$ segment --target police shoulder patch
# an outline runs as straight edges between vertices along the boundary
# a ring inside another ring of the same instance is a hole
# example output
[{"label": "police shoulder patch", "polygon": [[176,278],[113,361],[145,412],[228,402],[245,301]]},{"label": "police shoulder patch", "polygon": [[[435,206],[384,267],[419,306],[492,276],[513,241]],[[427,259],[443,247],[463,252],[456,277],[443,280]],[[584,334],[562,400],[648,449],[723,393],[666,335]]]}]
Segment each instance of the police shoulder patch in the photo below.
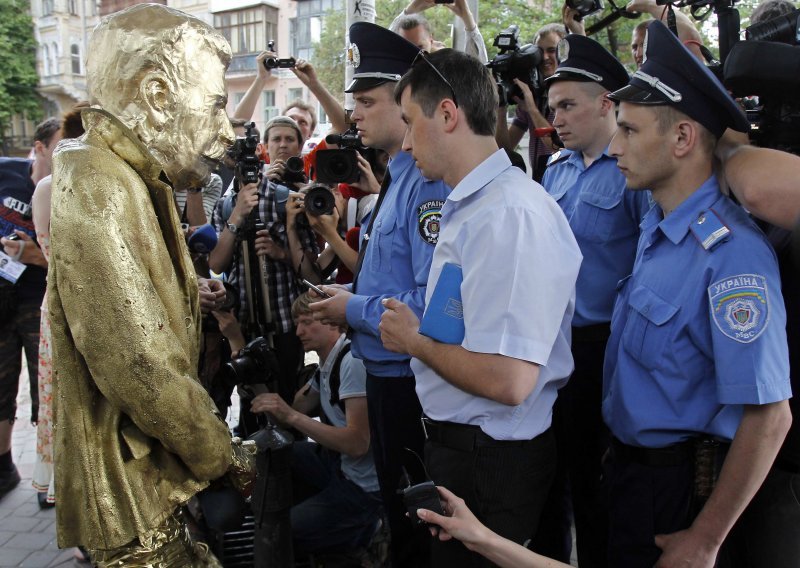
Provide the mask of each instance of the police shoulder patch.
[{"label": "police shoulder patch", "polygon": [[437,243],[440,229],[441,213],[441,209],[444,204],[444,200],[431,200],[420,204],[417,211],[418,219],[418,227],[421,238],[426,242],[434,245]]},{"label": "police shoulder patch", "polygon": [[748,343],[753,341],[766,329],[769,319],[769,308],[767,284],[765,277],[757,274],[740,274],[713,283],[708,289],[711,313],[717,327],[725,336],[742,343]]}]

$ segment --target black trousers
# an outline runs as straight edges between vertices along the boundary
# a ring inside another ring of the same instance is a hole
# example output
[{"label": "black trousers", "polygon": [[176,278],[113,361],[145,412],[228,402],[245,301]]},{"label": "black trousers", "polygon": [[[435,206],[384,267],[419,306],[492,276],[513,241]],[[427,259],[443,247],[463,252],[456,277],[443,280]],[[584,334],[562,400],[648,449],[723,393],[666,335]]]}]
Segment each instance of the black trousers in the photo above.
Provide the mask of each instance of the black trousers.
[{"label": "black trousers", "polygon": [[800,471],[795,467],[786,467],[776,464],[770,471],[763,484],[729,534],[724,543],[719,556],[719,566],[725,568],[796,568],[800,562]]},{"label": "black trousers", "polygon": [[[425,444],[426,467],[436,485],[443,485],[465,500],[466,504],[485,525],[502,536],[521,544],[535,531],[555,470],[556,450],[553,432],[549,430],[536,438],[526,442],[501,442],[482,440],[470,451],[453,448],[431,440]],[[465,568],[493,566],[490,562],[478,554],[470,551],[460,542],[454,539],[446,542],[433,540],[431,546],[431,566],[438,568]]]},{"label": "black trousers", "polygon": [[651,466],[626,459],[612,449],[611,458],[607,463],[606,471],[609,490],[610,519],[609,528],[609,566],[616,568],[649,568],[655,565],[662,552],[655,544],[654,537],[658,534],[668,534],[688,528],[693,520],[695,509],[692,502],[694,475],[693,459],[687,459],[683,464],[667,466]]},{"label": "black trousers", "polygon": [[575,522],[578,562],[582,568],[602,568],[607,566],[608,508],[605,489],[602,485],[602,459],[609,446],[610,436],[601,414],[603,368],[608,326],[574,329],[572,351],[575,363],[575,369],[568,382],[559,392],[553,411],[553,424],[558,452],[558,465],[554,481],[537,532],[530,545],[532,550],[565,563],[570,563],[572,544],[571,521]]},{"label": "black trousers", "polygon": [[422,410],[415,389],[415,380],[413,376],[397,377],[378,377],[368,373],[366,387],[372,450],[385,510],[388,518],[391,535],[391,555],[393,568],[424,568],[428,563],[430,535],[423,527],[416,528],[406,516],[401,497],[397,493],[404,461],[405,448],[412,449],[419,457],[423,456],[424,434],[421,423]]}]

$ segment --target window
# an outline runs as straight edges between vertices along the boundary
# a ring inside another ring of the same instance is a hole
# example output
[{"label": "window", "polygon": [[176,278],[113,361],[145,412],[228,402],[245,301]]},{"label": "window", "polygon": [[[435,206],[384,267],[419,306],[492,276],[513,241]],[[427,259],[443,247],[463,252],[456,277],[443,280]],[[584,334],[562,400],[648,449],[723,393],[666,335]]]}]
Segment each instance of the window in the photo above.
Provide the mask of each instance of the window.
[{"label": "window", "polygon": [[81,66],[81,62],[80,49],[77,44],[72,44],[70,49],[71,59],[71,69],[73,75],[82,75]]},{"label": "window", "polygon": [[311,59],[314,51],[314,44],[319,43],[325,13],[331,10],[340,10],[344,9],[343,0],[311,0],[303,2],[299,2],[297,6],[297,17],[290,20],[290,25],[292,44],[292,55],[298,58]]},{"label": "window", "polygon": [[279,114],[279,109],[275,105],[275,90],[269,90],[267,91],[263,91],[263,122],[266,123],[267,122]]},{"label": "window", "polygon": [[299,99],[304,101],[304,92],[303,88],[289,88],[288,91],[286,105],[293,101]]},{"label": "window", "polygon": [[234,108],[238,107],[238,106],[241,102],[245,94],[245,92],[234,92],[233,95]]},{"label": "window", "polygon": [[51,59],[51,64],[50,66],[51,74],[56,75],[60,74],[59,61],[59,48],[57,42],[52,42],[50,51]]},{"label": "window", "polygon": [[68,0],[67,4],[68,10],[68,12],[72,15],[79,15],[77,5],[77,0]]},{"label": "window", "polygon": [[42,0],[42,15],[47,16],[52,14],[54,7],[54,0]]},{"label": "window", "polygon": [[43,74],[45,77],[51,75],[50,64],[50,55],[48,46],[45,43],[42,47],[42,54]]},{"label": "window", "polygon": [[277,29],[278,9],[264,5],[242,10],[214,14],[214,26],[229,42],[234,54],[258,53],[266,49],[268,40],[277,39]]}]

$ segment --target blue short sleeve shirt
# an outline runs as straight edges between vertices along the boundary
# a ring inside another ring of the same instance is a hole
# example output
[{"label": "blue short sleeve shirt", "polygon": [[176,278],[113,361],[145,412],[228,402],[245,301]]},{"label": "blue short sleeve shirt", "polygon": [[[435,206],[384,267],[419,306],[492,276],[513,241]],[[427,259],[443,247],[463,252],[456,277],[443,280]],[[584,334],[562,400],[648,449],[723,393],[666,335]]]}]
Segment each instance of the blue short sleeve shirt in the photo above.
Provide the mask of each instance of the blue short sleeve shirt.
[{"label": "blue short sleeve shirt", "polygon": [[554,155],[541,183],[563,210],[583,254],[583,259],[576,287],[576,305],[573,326],[579,327],[610,322],[618,282],[630,274],[633,265],[642,217],[651,207],[649,192],[632,192],[626,190],[626,181],[616,164],[616,159],[607,154],[607,150],[586,168],[581,152],[562,150],[558,156]]},{"label": "blue short sleeve shirt", "polygon": [[743,209],[721,194],[714,176],[665,218],[657,205],[645,216],[632,275],[620,284],[620,292],[615,305],[604,370],[603,417],[614,435],[626,444],[645,447],[665,447],[701,433],[732,441],[742,416],[742,405],[772,403],[791,397],[785,313],[776,258],[771,247]]}]

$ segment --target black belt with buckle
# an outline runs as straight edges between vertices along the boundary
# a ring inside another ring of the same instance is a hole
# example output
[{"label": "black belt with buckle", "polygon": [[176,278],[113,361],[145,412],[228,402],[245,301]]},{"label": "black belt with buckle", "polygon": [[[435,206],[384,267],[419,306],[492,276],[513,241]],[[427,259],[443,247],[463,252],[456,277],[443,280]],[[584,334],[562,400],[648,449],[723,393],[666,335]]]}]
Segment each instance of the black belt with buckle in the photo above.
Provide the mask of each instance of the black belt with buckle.
[{"label": "black belt with buckle", "polygon": [[621,461],[635,462],[646,466],[665,467],[682,465],[694,459],[694,440],[689,440],[662,448],[651,448],[639,447],[627,445],[615,438],[612,438],[612,447],[615,458]]},{"label": "black belt with buckle", "polygon": [[427,440],[461,451],[473,451],[476,447],[487,446],[509,447],[522,446],[538,439],[541,435],[531,440],[496,440],[483,432],[479,426],[432,420],[424,415],[421,419],[424,432]]}]

